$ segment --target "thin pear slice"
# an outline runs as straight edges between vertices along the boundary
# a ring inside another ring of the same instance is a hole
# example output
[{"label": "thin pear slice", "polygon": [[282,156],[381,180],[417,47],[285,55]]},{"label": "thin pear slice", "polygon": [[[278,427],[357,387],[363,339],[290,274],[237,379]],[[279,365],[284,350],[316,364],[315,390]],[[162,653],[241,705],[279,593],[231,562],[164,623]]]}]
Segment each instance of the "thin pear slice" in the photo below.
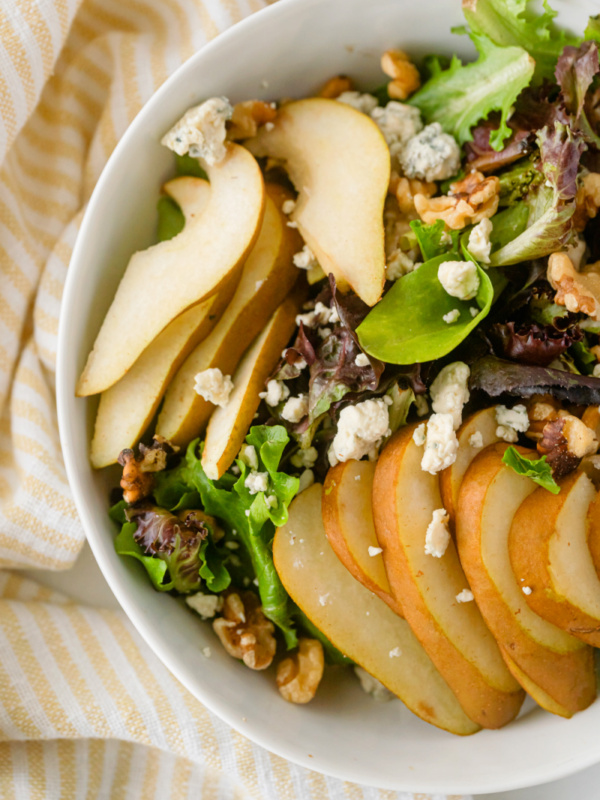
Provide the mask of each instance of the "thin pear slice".
[{"label": "thin pear slice", "polygon": [[600,647],[600,581],[596,573],[588,544],[588,510],[596,495],[595,487],[584,472],[576,472],[561,481],[561,491],[557,496],[540,487],[523,502],[514,517],[509,538],[509,553],[513,570],[519,582],[529,590],[526,600],[530,608],[549,622],[595,647]]},{"label": "thin pear slice", "polygon": [[590,505],[588,513],[588,545],[596,573],[600,580],[600,491]]},{"label": "thin pear slice", "polygon": [[[440,489],[444,507],[448,513],[453,524],[454,523],[460,487],[464,476],[473,459],[486,447],[501,440],[496,434],[498,425],[494,406],[477,412],[468,418],[461,426],[457,434],[459,446],[455,462],[440,473]],[[471,437],[477,433],[481,434],[481,445],[473,446],[470,442]]]},{"label": "thin pear slice", "polygon": [[[501,462],[507,445],[498,443],[487,448],[477,456],[467,471],[460,491],[456,527],[457,540],[461,561],[482,614],[499,644],[522,673],[541,690],[534,698],[547,710],[555,714],[554,704],[558,704],[569,716],[593,703],[596,692],[592,649],[545,620],[530,609],[510,563],[508,543],[511,525],[519,506],[538,488],[531,480],[516,473]],[[533,456],[532,452],[523,448],[517,448],[524,456]],[[550,697],[553,704],[544,704],[544,696]]]},{"label": "thin pear slice", "polygon": [[501,652],[510,671],[523,688],[540,707],[553,714],[567,718],[573,717],[572,712],[562,706],[558,703],[531,680],[517,665],[510,657],[505,650],[501,648]]},{"label": "thin pear slice", "polygon": [[333,273],[340,289],[345,290],[350,286],[365,303],[372,306],[380,299],[385,279],[385,264],[383,208],[388,189],[390,173],[390,157],[387,145],[379,129],[369,117],[346,104],[323,98],[311,98],[285,104],[272,125],[262,127],[257,137],[245,143],[255,154],[282,159],[298,193],[297,203],[291,217],[297,224],[304,239],[326,274]]},{"label": "thin pear slice", "polygon": [[233,377],[234,388],[231,393],[228,404],[224,407],[217,407],[211,417],[207,428],[202,460],[202,466],[207,476],[212,480],[220,478],[233,462],[240,449],[260,402],[259,393],[263,391],[267,380],[272,373],[281,357],[281,352],[287,344],[295,328],[295,319],[301,300],[289,296],[278,308],[263,331],[251,346],[240,363]]},{"label": "thin pear slice", "polygon": [[435,510],[442,508],[438,478],[421,469],[422,450],[413,440],[414,425],[400,430],[383,450],[376,467],[373,489],[373,511],[376,530],[392,591],[400,600],[406,620],[440,672],[454,692],[468,716],[483,727],[496,728],[505,725],[517,715],[525,694],[507,669],[495,640],[487,627],[475,602],[458,603],[456,597],[469,586],[459,560],[454,543],[451,539],[444,554],[438,558],[425,553],[426,532]]},{"label": "thin pear slice", "polygon": [[315,484],[296,497],[290,506],[288,523],[277,530],[273,545],[273,553],[276,569],[291,598],[336,647],[380,681],[403,701],[410,710],[422,719],[452,733],[463,735],[475,733],[479,728],[465,714],[456,698],[423,649],[407,623],[397,615],[379,598],[358,582],[337,558],[326,537],[321,514],[322,486]]},{"label": "thin pear slice", "polygon": [[201,213],[195,213],[193,204],[182,208],[186,221],[184,229],[175,237],[134,254],[131,258],[101,328],[77,386],[77,396],[87,396],[104,391],[122,377],[144,350],[169,323],[189,307],[207,299],[219,291],[226,291],[230,284],[237,285],[243,263],[256,238],[262,218],[264,202],[264,185],[261,172],[254,158],[242,147],[230,143],[225,159],[215,166],[205,165],[211,185],[209,202]]},{"label": "thin pear slice", "polygon": [[400,602],[392,595],[375,531],[372,507],[372,491],[375,463],[367,461],[348,460],[340,463],[328,471],[325,482],[322,503],[322,514],[326,535],[334,552],[353,577],[378,596],[396,613],[403,616]]},{"label": "thin pear slice", "polygon": [[169,387],[158,419],[156,432],[178,445],[185,446],[203,431],[215,406],[194,392],[194,375],[210,368],[219,368],[225,374],[232,374],[248,344],[258,335],[297,280],[299,270],[293,265],[292,256],[302,245],[297,231],[287,226],[287,219],[281,212],[281,204],[292,196],[284,188],[268,184],[264,216],[259,237],[243,268],[242,276],[231,302],[215,329],[188,357],[175,376]]}]

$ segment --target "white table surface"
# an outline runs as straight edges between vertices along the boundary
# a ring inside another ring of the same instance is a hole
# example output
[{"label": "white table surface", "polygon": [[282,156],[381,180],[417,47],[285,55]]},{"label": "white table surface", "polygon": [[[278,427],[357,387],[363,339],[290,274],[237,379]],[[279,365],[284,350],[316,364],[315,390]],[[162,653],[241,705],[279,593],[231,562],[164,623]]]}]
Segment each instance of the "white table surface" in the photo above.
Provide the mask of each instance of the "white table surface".
[{"label": "white table surface", "polygon": [[[86,544],[74,568],[66,572],[31,571],[24,574],[85,604],[107,608],[119,608],[118,604],[99,569],[88,545]],[[555,800],[600,800],[600,764],[578,774],[557,782],[533,788],[508,792],[477,796],[479,800]]]}]

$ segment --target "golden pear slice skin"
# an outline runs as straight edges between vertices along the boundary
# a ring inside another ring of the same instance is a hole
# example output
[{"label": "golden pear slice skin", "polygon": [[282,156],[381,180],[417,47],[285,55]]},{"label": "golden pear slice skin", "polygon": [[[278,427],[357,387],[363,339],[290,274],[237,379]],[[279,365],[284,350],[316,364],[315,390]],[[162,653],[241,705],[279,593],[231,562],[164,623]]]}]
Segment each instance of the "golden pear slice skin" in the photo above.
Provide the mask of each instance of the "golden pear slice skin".
[{"label": "golden pear slice skin", "polygon": [[264,183],[258,163],[244,148],[230,143],[225,159],[215,166],[205,165],[211,184],[209,203],[201,214],[187,214],[185,228],[173,238],[136,253],[131,257],[111,305],[103,322],[76,389],[77,396],[88,396],[106,390],[124,375],[144,350],[169,323],[188,308],[227,288],[228,284],[237,285],[241,274],[241,267],[258,234],[264,206]]},{"label": "golden pear slice skin", "polygon": [[383,209],[388,190],[390,175],[390,153],[382,134],[371,118],[346,104],[323,98],[310,98],[288,103],[280,109],[272,127],[263,126],[255,138],[245,143],[256,155],[281,158],[298,192],[298,200],[290,219],[297,223],[303,238],[326,274],[332,272],[341,291],[350,287],[367,305],[372,306],[380,299],[385,279],[385,259]]},{"label": "golden pear slice skin", "polygon": [[241,278],[231,302],[211,334],[199,344],[182,365],[168,387],[157,423],[156,433],[163,436],[179,446],[184,446],[202,433],[215,407],[194,391],[194,378],[196,374],[210,368],[220,368],[223,374],[233,374],[244,351],[266,325],[270,317],[292,288],[300,273],[292,261],[293,254],[301,247],[301,240],[297,231],[287,226],[287,219],[281,211],[281,204],[292,196],[286,189],[267,183],[265,210],[260,234],[254,247],[244,265]]},{"label": "golden pear slice skin", "polygon": [[217,407],[211,417],[207,428],[202,459],[202,466],[207,476],[212,480],[218,480],[234,461],[247,434],[260,401],[259,393],[263,391],[267,380],[272,373],[281,357],[281,353],[287,344],[295,328],[295,318],[301,302],[301,297],[288,297],[275,312],[262,332],[252,344],[244,356],[233,376],[234,388],[231,393],[228,404],[224,407]]},{"label": "golden pear slice skin", "polygon": [[288,523],[277,530],[273,545],[274,564],[285,588],[293,600],[334,645],[398,696],[411,711],[425,721],[457,735],[471,735],[480,728],[467,717],[454,695],[429,658],[406,622],[397,615],[378,597],[356,580],[337,558],[326,537],[321,514],[322,485],[314,484],[295,498],[290,506]]}]

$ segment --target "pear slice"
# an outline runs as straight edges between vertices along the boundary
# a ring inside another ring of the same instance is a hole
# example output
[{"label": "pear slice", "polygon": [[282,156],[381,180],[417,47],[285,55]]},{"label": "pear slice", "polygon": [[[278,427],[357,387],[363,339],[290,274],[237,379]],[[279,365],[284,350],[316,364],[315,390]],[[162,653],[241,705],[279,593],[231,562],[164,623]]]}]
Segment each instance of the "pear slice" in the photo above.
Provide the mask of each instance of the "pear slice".
[{"label": "pear slice", "polygon": [[[531,688],[519,678],[521,673],[540,690],[532,693],[537,702],[550,712],[568,716],[589,706],[595,697],[596,689],[592,648],[543,619],[530,608],[522,591],[523,584],[516,578],[510,562],[508,542],[513,519],[520,506],[538,487],[528,478],[517,474],[501,461],[507,445],[498,443],[485,449],[473,461],[464,478],[460,492],[456,522],[456,534],[461,561],[482,614],[503,651],[509,655],[508,667],[529,692]],[[530,450],[518,448],[524,456],[534,455]]]},{"label": "pear slice", "polygon": [[124,375],[144,350],[169,323],[189,307],[207,299],[219,291],[226,291],[239,282],[243,261],[255,241],[262,218],[264,202],[264,185],[261,172],[254,158],[242,147],[230,143],[225,159],[215,166],[204,165],[210,179],[211,189],[208,205],[199,213],[188,195],[182,208],[186,221],[184,229],[175,237],[134,254],[130,260],[101,328],[77,386],[77,396],[87,396],[106,390]]},{"label": "pear slice", "polygon": [[530,608],[546,620],[595,647],[600,647],[600,584],[588,545],[588,510],[597,492],[587,475],[576,471],[561,481],[561,492],[555,496],[540,486],[522,503],[513,519],[509,540],[509,553],[513,570],[520,583],[530,590],[525,598]]},{"label": "pear slice", "polygon": [[381,453],[376,469],[373,487],[373,511],[376,530],[392,591],[400,601],[406,620],[440,672],[454,692],[468,716],[483,727],[495,729],[506,724],[516,716],[523,701],[524,693],[507,668],[498,647],[475,602],[458,603],[457,596],[469,586],[452,539],[440,558],[425,553],[426,532],[435,510],[442,508],[437,477],[421,470],[422,449],[413,442],[414,425],[402,429],[393,437]]},{"label": "pear slice", "polygon": [[260,402],[259,393],[263,391],[267,380],[272,373],[281,357],[281,353],[287,344],[295,328],[295,317],[302,299],[289,297],[277,309],[264,329],[248,350],[233,376],[234,388],[231,393],[228,404],[224,407],[217,407],[210,419],[207,429],[202,459],[202,466],[207,476],[212,480],[218,480],[234,461],[244,440]]},{"label": "pear slice", "polygon": [[401,699],[410,710],[422,719],[452,733],[463,735],[474,733],[480,728],[467,717],[456,698],[423,649],[407,623],[397,615],[379,598],[358,582],[337,558],[326,537],[321,514],[322,486],[315,484],[296,497],[290,506],[287,524],[277,530],[273,545],[274,563],[283,584],[292,599],[337,648],[376,678]]},{"label": "pear slice", "polygon": [[267,195],[263,220],[259,237],[243,268],[242,276],[230,305],[211,334],[196,347],[176,374],[167,391],[157,424],[156,432],[178,445],[185,446],[203,431],[215,406],[194,392],[194,375],[210,368],[219,368],[225,374],[232,374],[248,344],[259,334],[275,310],[293,286],[299,272],[292,262],[293,255],[302,245],[297,231],[287,226],[287,219],[281,212],[281,204],[292,196],[284,189],[274,185],[266,185]]},{"label": "pear slice", "polygon": [[[444,507],[448,513],[452,523],[454,523],[460,487],[465,473],[475,457],[486,447],[501,440],[496,434],[498,425],[494,406],[477,412],[468,418],[461,426],[457,433],[457,437],[459,445],[455,462],[440,473],[440,489]],[[473,446],[470,442],[471,437],[477,433],[481,434],[481,446]]]},{"label": "pear slice", "polygon": [[373,548],[380,551],[373,521],[372,500],[372,490],[375,467],[374,462],[351,460],[340,463],[328,471],[325,482],[322,503],[322,516],[326,534],[332,548],[342,563],[354,577],[368,589],[376,594],[396,613],[403,616],[400,602],[392,595],[381,552],[370,553]]},{"label": "pear slice", "polygon": [[372,306],[380,299],[385,279],[385,263],[383,209],[390,179],[390,153],[380,130],[370,118],[346,104],[323,98],[310,98],[289,103],[282,107],[271,126],[263,126],[255,138],[245,143],[257,156],[270,156],[282,160],[298,192],[298,199],[291,219],[296,222],[305,241],[316,257],[326,275],[332,272],[341,291],[351,287],[364,302]]}]

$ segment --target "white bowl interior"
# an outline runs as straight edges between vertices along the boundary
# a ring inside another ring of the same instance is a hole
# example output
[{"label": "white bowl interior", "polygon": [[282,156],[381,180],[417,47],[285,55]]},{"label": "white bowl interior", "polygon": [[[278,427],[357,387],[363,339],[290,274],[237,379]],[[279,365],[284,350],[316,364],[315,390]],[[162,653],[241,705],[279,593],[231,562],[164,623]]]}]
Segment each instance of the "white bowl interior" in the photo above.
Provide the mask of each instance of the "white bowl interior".
[{"label": "white bowl interior", "polygon": [[[75,383],[131,252],[152,242],[156,221],[155,207],[160,185],[173,169],[172,155],[158,144],[162,135],[189,106],[218,93],[236,101],[256,97],[305,96],[331,75],[345,73],[356,77],[364,89],[382,83],[378,57],[384,49],[398,46],[417,55],[437,52],[472,56],[469,39],[450,35],[450,27],[463,22],[459,0],[368,0],[282,0],[221,36],[186,63],[145,106],[120,142],[101,178],[90,203],[71,262],[62,310],[59,347],[58,404],[62,442],[71,486],[85,530],[101,569],[123,608],[155,652],[190,691],[229,724],[268,749],[305,766],[341,778],[383,788],[450,793],[499,791],[553,780],[600,760],[600,702],[568,722],[532,708],[505,729],[460,739],[421,722],[399,703],[377,704],[365,695],[351,676],[333,671],[310,707],[295,707],[280,699],[271,674],[253,673],[230,658],[216,643],[212,630],[173,598],[155,593],[138,563],[116,556],[113,546],[115,531],[107,516],[108,487],[116,483],[107,475],[91,471],[87,451],[96,402],[74,398]],[[586,16],[599,10],[594,0],[554,0],[561,24],[582,31]],[[200,654],[204,646],[213,644],[211,660]]]}]

